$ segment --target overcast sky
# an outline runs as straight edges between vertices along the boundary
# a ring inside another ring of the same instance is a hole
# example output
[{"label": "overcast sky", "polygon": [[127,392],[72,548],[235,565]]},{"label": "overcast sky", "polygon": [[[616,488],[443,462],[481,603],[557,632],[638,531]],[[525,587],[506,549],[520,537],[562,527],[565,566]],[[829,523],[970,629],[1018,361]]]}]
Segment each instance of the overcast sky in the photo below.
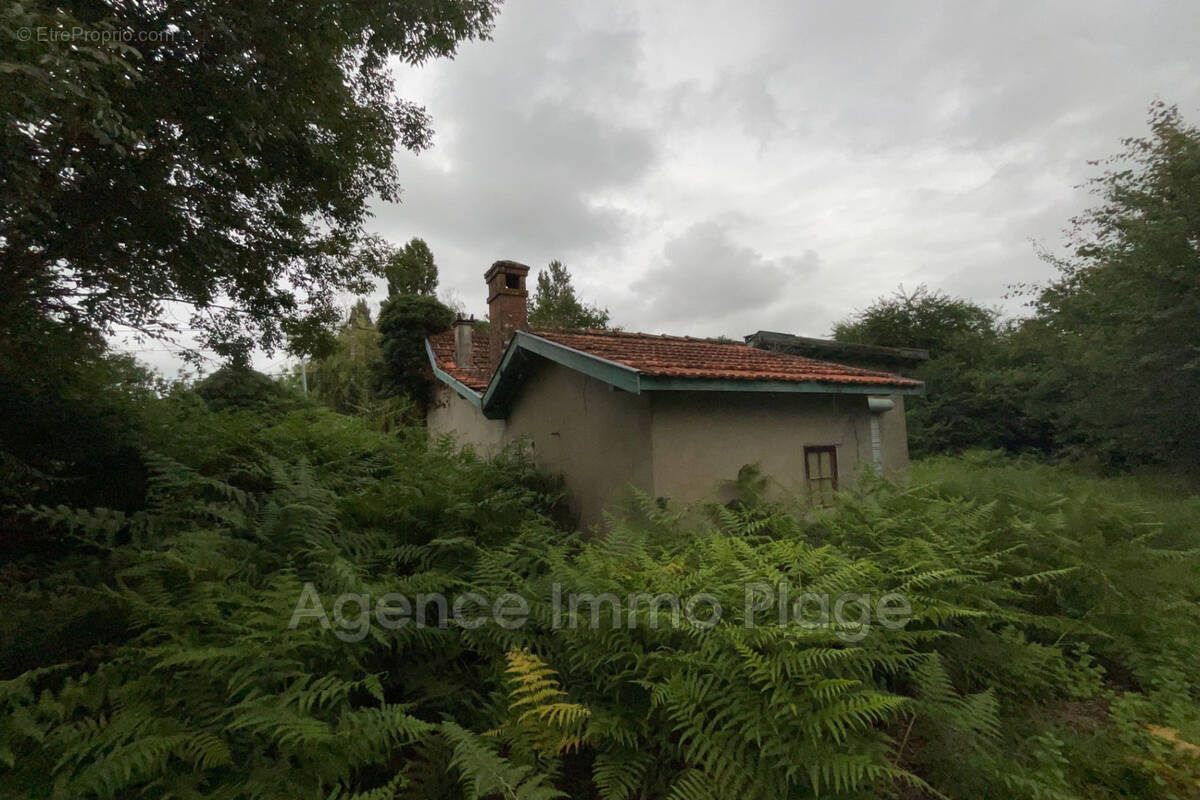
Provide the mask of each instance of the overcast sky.
[{"label": "overcast sky", "polygon": [[1147,105],[1157,98],[1179,105],[1187,120],[1200,120],[1200,2],[1005,3],[653,2],[510,0],[500,13],[492,41],[466,44],[455,60],[396,70],[399,94],[426,105],[436,128],[434,148],[419,155],[397,154],[404,192],[402,204],[375,204],[371,228],[399,245],[417,235],[432,246],[443,287],[478,317],[486,314],[482,274],[494,260],[507,257],[540,269],[553,257],[565,261],[583,298],[609,307],[614,323],[630,330],[737,337],[763,328],[824,337],[834,321],[899,287],[922,285],[1017,310],[1002,299],[1008,285],[1049,276],[1032,243],[1058,247],[1068,218],[1090,204],[1079,185],[1098,170],[1086,162],[1118,152],[1121,137],[1145,133]]}]

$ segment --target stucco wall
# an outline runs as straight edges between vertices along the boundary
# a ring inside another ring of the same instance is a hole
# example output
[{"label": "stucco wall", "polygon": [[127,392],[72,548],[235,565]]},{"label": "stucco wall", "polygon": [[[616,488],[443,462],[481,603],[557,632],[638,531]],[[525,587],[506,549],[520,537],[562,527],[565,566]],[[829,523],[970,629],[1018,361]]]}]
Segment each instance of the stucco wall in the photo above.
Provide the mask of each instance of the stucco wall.
[{"label": "stucco wall", "polygon": [[509,441],[524,437],[529,440],[534,459],[541,467],[564,476],[572,507],[584,529],[602,521],[601,512],[617,492],[630,483],[648,492],[653,492],[652,460],[650,450],[650,400],[647,396],[630,394],[556,364],[544,362],[515,399],[505,435]]},{"label": "stucco wall", "polygon": [[715,392],[661,392],[652,398],[652,440],[655,494],[683,502],[707,498],[724,500],[732,497],[727,482],[734,480],[743,464],[756,463],[775,483],[775,490],[805,498],[804,446],[836,445],[840,487],[849,487],[860,464],[871,459],[869,415],[866,395],[840,395]]},{"label": "stucco wall", "polygon": [[499,450],[505,441],[505,422],[501,420],[487,420],[477,408],[444,383],[436,382],[430,408],[425,421],[432,435],[452,434],[463,445],[470,445],[482,454],[492,454]]},{"label": "stucco wall", "polygon": [[[777,490],[806,498],[803,447],[836,445],[840,487],[850,486],[860,465],[871,462],[870,415],[866,395],[732,392],[663,392],[634,395],[545,360],[522,386],[507,420],[486,420],[474,406],[444,385],[438,385],[427,421],[433,434],[450,433],[486,454],[524,437],[537,464],[564,477],[572,509],[584,529],[602,522],[602,511],[629,482],[656,497],[668,497],[679,502],[731,498],[728,484],[745,464],[758,463],[764,473],[777,482]],[[885,472],[891,477],[901,477],[908,463],[903,397],[895,395],[896,407],[880,416]]]},{"label": "stucco wall", "polygon": [[890,396],[894,403],[894,409],[880,414],[881,437],[883,444],[883,464],[885,476],[893,480],[903,479],[909,465],[909,458],[905,412],[905,396],[897,394]]}]

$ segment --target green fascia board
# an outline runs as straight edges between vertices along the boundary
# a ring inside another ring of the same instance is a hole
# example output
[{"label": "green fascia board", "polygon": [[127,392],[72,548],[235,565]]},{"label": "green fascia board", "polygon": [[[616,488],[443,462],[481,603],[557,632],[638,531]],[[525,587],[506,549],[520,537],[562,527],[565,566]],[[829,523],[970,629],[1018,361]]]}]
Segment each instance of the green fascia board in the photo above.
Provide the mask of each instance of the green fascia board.
[{"label": "green fascia board", "polygon": [[508,415],[508,400],[513,396],[523,377],[523,366],[530,353],[559,364],[620,389],[636,394],[649,391],[717,391],[876,395],[921,395],[925,393],[925,385],[903,387],[879,385],[828,383],[814,381],[800,382],[759,380],[714,379],[649,376],[629,366],[571,348],[525,331],[516,331],[481,399],[480,408],[488,419],[502,419]]},{"label": "green fascia board", "polygon": [[507,401],[514,394],[521,379],[521,367],[527,357],[526,353],[533,354],[629,392],[639,393],[640,373],[633,368],[559,344],[525,331],[517,331],[510,342],[482,399],[481,407],[485,416],[491,420],[507,417]]},{"label": "green fascia board", "polygon": [[481,406],[482,395],[471,389],[438,366],[437,359],[427,338],[424,345],[435,377],[445,383],[473,405],[477,407]]},{"label": "green fascia board", "polygon": [[514,345],[542,357],[629,392],[639,393],[644,376],[636,369],[620,363],[574,349],[527,332],[520,331],[514,339]]},{"label": "green fascia board", "polygon": [[509,410],[507,402],[515,392],[520,380],[517,368],[523,359],[517,345],[518,331],[507,347],[490,379],[487,387],[481,398],[481,410],[486,419],[505,419]]},{"label": "green fascia board", "polygon": [[640,379],[640,391],[720,391],[743,392],[800,393],[879,395],[903,394],[908,395],[924,394],[924,385],[903,387],[883,385],[849,384],[812,381],[796,382],[790,381],[665,377],[642,375]]}]

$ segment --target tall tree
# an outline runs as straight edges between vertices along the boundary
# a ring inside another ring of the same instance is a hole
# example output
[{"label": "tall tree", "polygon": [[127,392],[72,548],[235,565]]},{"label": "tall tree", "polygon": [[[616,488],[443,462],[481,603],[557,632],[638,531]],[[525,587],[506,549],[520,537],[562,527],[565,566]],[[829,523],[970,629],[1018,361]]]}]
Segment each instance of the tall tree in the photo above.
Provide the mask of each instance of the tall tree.
[{"label": "tall tree", "polygon": [[[419,151],[430,144],[430,121],[422,106],[393,96],[392,58],[412,65],[453,54],[460,41],[488,35],[497,7],[495,0],[329,3],[318,0],[236,0],[99,3],[76,0],[53,4],[17,1],[0,10],[6,42],[0,74],[0,164],[0,339],[48,320],[104,330],[120,324],[157,335],[171,330],[162,306],[175,300],[192,306],[201,344],[224,354],[281,344],[288,335],[304,349],[306,337],[337,320],[336,292],[365,290],[366,273],[353,254],[371,196],[395,199],[400,191],[393,156],[396,145]],[[20,31],[51,31],[62,36],[11,36]]]},{"label": "tall tree", "polygon": [[347,414],[357,413],[369,405],[375,396],[375,376],[381,361],[380,337],[366,300],[359,298],[349,311],[346,320],[336,333],[336,348],[331,354],[312,363],[308,368],[308,381],[311,392],[316,399],[336,411]]},{"label": "tall tree", "polygon": [[1107,161],[1108,169],[1091,183],[1100,204],[1072,221],[1072,257],[1051,260],[1059,277],[1034,295],[1035,317],[1026,324],[1023,331],[1033,353],[1034,395],[1055,418],[1070,444],[1115,463],[1166,462],[1200,469],[1200,360],[1200,129],[1183,121],[1176,108],[1157,102],[1149,112],[1150,137],[1125,139],[1125,151]]},{"label": "tall tree", "polygon": [[438,273],[432,252],[424,240],[415,237],[402,248],[398,250],[393,249],[388,255],[383,266],[389,296],[399,294],[413,294],[434,297],[438,283]]},{"label": "tall tree", "polygon": [[531,326],[539,328],[608,328],[610,317],[608,310],[594,305],[582,303],[576,295],[569,270],[558,260],[552,260],[546,269],[538,273],[535,293],[530,302],[528,320]]},{"label": "tall tree", "polygon": [[956,298],[922,285],[910,292],[901,287],[890,296],[878,299],[865,309],[834,325],[833,335],[838,341],[886,346],[900,346],[926,349],[936,356],[960,349],[968,342],[991,338],[995,335],[998,313],[961,298]]},{"label": "tall tree", "polygon": [[913,372],[913,376],[926,382],[926,396],[907,398],[905,404],[911,451],[919,455],[974,448],[1045,449],[1050,446],[1046,425],[1027,416],[1020,398],[1007,385],[1006,329],[1000,325],[998,311],[922,286],[908,293],[902,288],[834,326],[833,337],[840,341],[874,345],[917,347],[929,350],[932,357]]},{"label": "tall tree", "polygon": [[401,294],[391,297],[383,303],[378,322],[381,356],[375,376],[380,397],[406,396],[422,407],[427,404],[430,386],[428,358],[425,349],[425,339],[431,334],[442,331],[449,327],[455,318],[455,313],[433,297],[411,294]]}]

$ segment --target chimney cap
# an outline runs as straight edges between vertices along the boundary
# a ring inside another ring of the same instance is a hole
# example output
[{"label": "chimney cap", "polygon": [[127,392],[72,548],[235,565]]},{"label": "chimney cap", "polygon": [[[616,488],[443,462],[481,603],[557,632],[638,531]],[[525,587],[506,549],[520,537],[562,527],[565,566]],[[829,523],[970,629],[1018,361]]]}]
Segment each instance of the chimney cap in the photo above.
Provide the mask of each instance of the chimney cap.
[{"label": "chimney cap", "polygon": [[523,276],[528,274],[530,267],[511,260],[497,260],[489,269],[484,276],[485,281],[490,281],[492,277],[498,273],[515,274]]}]

